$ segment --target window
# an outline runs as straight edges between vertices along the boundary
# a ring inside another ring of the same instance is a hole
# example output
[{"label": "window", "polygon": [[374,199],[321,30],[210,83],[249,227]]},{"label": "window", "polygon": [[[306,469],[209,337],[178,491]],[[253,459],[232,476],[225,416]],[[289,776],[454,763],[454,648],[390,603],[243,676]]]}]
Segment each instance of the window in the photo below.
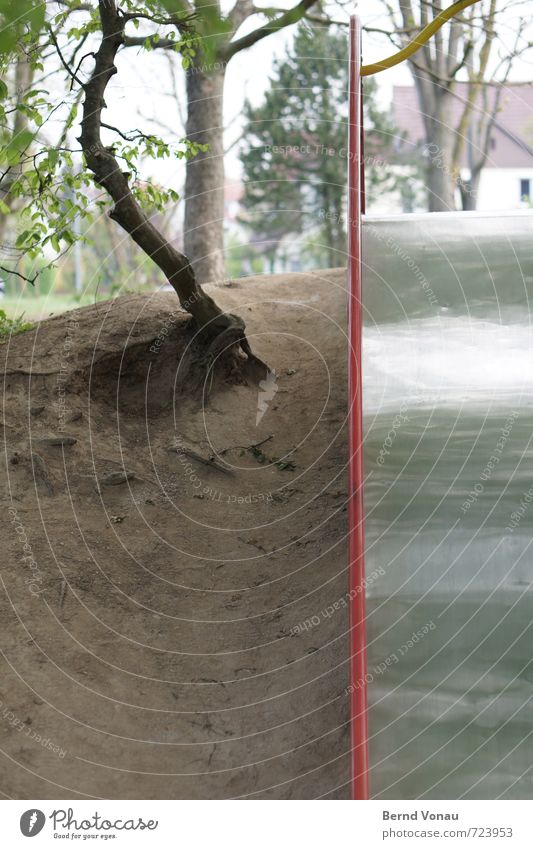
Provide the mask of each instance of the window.
[{"label": "window", "polygon": [[529,202],[530,198],[530,182],[531,182],[529,178],[525,178],[520,180],[520,200],[525,202]]}]

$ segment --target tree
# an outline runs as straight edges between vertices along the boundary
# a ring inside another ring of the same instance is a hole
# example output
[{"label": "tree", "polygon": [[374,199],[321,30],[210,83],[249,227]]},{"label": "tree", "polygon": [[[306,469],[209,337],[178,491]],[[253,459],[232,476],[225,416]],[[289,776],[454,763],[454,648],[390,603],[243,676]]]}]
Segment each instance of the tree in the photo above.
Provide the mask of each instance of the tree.
[{"label": "tree", "polygon": [[[314,27],[304,24],[299,27],[292,47],[284,59],[275,61],[269,87],[261,104],[255,107],[248,102],[245,107],[246,123],[241,157],[245,178],[244,206],[247,211],[245,222],[254,234],[254,239],[273,257],[281,239],[287,235],[315,232],[315,241],[320,244],[323,261],[331,266],[344,264],[346,251],[345,212],[348,155],[347,144],[348,84],[348,40],[346,34],[337,28]],[[393,189],[398,181],[385,163],[384,156],[389,153],[395,129],[387,116],[375,105],[376,82],[370,78],[365,84],[365,104],[367,179],[369,192]]]},{"label": "tree", "polygon": [[[23,138],[23,134],[28,132],[28,117],[25,101],[32,84],[33,68],[31,63],[24,54],[19,54],[15,59],[6,85],[5,94],[12,97],[16,105],[11,115],[5,115],[5,122],[0,130],[0,142],[3,146],[7,146],[12,138]],[[21,164],[11,169],[0,181],[0,198],[1,202],[0,229],[0,245],[6,255],[10,252],[6,243],[7,233],[10,216],[16,212],[16,198],[12,190],[13,184],[20,178]]]},{"label": "tree", "polygon": [[[0,0],[0,67],[2,79],[0,83],[0,146],[4,152],[4,158],[11,160],[10,166],[0,172],[0,257],[10,265],[2,265],[1,270],[8,273],[13,271],[13,259],[16,255],[7,243],[10,219],[14,217],[19,206],[16,187],[22,176],[23,163],[17,158],[17,146],[30,136],[29,119],[36,116],[31,103],[31,89],[34,67],[29,55],[44,23],[44,4],[39,8],[30,0],[22,0],[16,6],[8,0]],[[9,98],[14,106],[7,110],[3,105]],[[21,43],[25,45],[25,50],[16,49]]]},{"label": "tree", "polygon": [[[464,208],[474,208],[477,185],[489,153],[490,132],[497,114],[503,89],[499,86],[494,97],[487,97],[487,89],[499,76],[501,83],[506,81],[516,57],[531,45],[522,38],[529,21],[520,18],[516,26],[513,46],[503,46],[503,54],[497,57],[498,31],[514,3],[503,4],[497,0],[482,0],[447,24],[447,29],[436,32],[433,40],[425,44],[420,51],[408,60],[415,84],[424,125],[427,160],[428,205],[431,212],[456,208],[456,193],[458,188]],[[404,46],[415,37],[417,32],[442,10],[441,0],[422,0],[417,4],[411,0],[398,0],[398,6],[383,0],[391,21],[391,31],[387,33],[395,45]],[[458,125],[454,126],[452,108],[457,96],[458,81],[466,77],[466,95],[461,100],[461,113]],[[470,164],[470,178],[465,181],[461,179],[460,171],[466,145]]]},{"label": "tree", "polygon": [[[70,88],[77,87],[81,93],[82,111],[80,142],[86,168],[74,162],[75,151],[65,142],[63,147],[45,142],[42,128],[59,107],[50,102],[44,90],[38,88],[25,94],[22,103],[15,102],[14,111],[23,111],[33,128],[12,133],[0,154],[0,163],[3,168],[2,180],[10,179],[10,195],[20,200],[25,228],[18,236],[16,246],[26,256],[38,258],[49,244],[58,254],[64,244],[68,248],[77,238],[75,223],[78,217],[86,218],[92,215],[89,188],[94,181],[114,201],[108,217],[120,225],[161,270],[175,290],[184,309],[192,315],[203,338],[216,341],[216,348],[211,344],[209,353],[241,346],[251,364],[265,366],[252,354],[246,338],[244,323],[240,317],[225,313],[202,288],[187,257],[169,242],[149,217],[148,212],[178,198],[172,189],[162,189],[151,183],[143,183],[138,179],[137,164],[141,156],[162,158],[172,154],[164,140],[137,130],[127,134],[103,120],[102,111],[107,108],[105,98],[109,82],[117,72],[115,58],[125,39],[125,24],[147,16],[158,21],[151,4],[143,5],[126,0],[126,11],[120,10],[114,0],[99,0],[97,11],[82,30],[71,26],[68,37],[79,39],[73,59],[89,36],[94,37],[97,49],[84,55],[74,69],[62,52],[57,35],[69,21],[70,7],[43,25],[45,35],[41,47],[53,45],[70,82]],[[35,42],[35,32],[26,27],[21,29],[17,41],[2,51],[2,62],[6,65],[20,52],[28,54],[34,72],[43,70],[39,51],[27,49]],[[193,157],[201,147],[185,139],[177,157]],[[102,127],[118,136],[116,143],[105,145],[101,137]],[[67,122],[67,128],[76,122],[76,106],[79,98],[75,98]],[[86,58],[93,59],[93,67],[88,76],[82,73],[81,66]],[[186,37],[177,46],[185,57],[190,49],[190,40]],[[102,196],[95,205],[97,211],[106,209],[108,201]],[[5,85],[0,94],[5,102],[8,92]],[[3,118],[12,110],[2,106]]]},{"label": "tree", "polygon": [[95,56],[93,71],[88,81],[83,84],[84,91],[83,114],[79,140],[88,166],[92,172],[97,183],[105,189],[115,203],[109,214],[110,218],[118,223],[159,267],[176,291],[181,303],[196,319],[200,327],[210,328],[211,333],[228,326],[228,319],[198,284],[193,270],[187,258],[171,245],[148,218],[130,187],[131,174],[122,169],[111,146],[104,146],[101,139],[102,111],[105,105],[105,93],[109,82],[117,71],[115,64],[116,55],[124,40],[124,29],[128,17],[135,18],[135,12],[124,15],[118,10],[114,0],[99,0],[99,10],[101,23],[101,41]]},{"label": "tree", "polygon": [[[222,14],[219,0],[208,3],[203,0],[168,0],[164,4],[168,9],[179,10],[181,17],[166,18],[167,24],[176,27],[182,36],[194,36],[194,45],[190,53],[186,71],[187,112],[186,133],[187,139],[207,146],[186,163],[184,234],[184,250],[200,278],[205,281],[219,281],[225,279],[223,230],[224,210],[223,100],[225,76],[228,63],[242,51],[251,47],[263,39],[301,20],[317,0],[301,0],[287,11],[255,7],[253,0],[237,0],[228,14]],[[174,50],[177,42],[166,33],[153,30],[145,35],[125,36],[124,45]],[[263,19],[263,23],[240,37],[238,33],[252,18]]]},{"label": "tree", "polygon": [[[126,0],[125,28],[121,46],[181,53],[186,76],[187,107],[186,138],[196,144],[195,155],[187,158],[186,165],[184,236],[184,250],[197,276],[204,282],[224,279],[224,255],[223,232],[224,206],[223,116],[223,91],[227,65],[236,55],[267,37],[299,21],[317,0],[301,0],[288,10],[255,7],[253,0],[238,0],[227,14],[222,13],[219,0],[208,3],[203,0],[155,0],[135,4]],[[92,18],[86,27],[77,28],[81,39],[94,24],[93,5],[79,0],[60,0],[66,15],[86,11]],[[251,18],[264,22],[240,37],[239,32]],[[129,32],[129,22],[141,26],[142,34]]]}]

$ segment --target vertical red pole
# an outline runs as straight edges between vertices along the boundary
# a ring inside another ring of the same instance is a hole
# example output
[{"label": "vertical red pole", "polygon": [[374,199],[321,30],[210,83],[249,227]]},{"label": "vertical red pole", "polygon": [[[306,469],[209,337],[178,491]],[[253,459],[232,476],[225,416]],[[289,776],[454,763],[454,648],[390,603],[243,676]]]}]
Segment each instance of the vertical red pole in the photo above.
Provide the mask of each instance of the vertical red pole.
[{"label": "vertical red pole", "polygon": [[352,17],[350,22],[349,161],[348,205],[349,211],[349,290],[348,305],[349,357],[349,546],[350,634],[350,715],[352,764],[352,799],[368,799],[368,735],[367,712],[365,607],[364,575],[363,434],[362,401],[362,371],[361,366],[362,342],[361,229],[362,200],[364,195],[362,144],[362,103],[360,70],[361,58],[361,33],[358,17]]},{"label": "vertical red pole", "polygon": [[364,119],[363,104],[364,100],[363,91],[363,84],[361,79],[360,82],[360,183],[361,205],[361,212],[363,215],[366,211],[366,194],[365,179],[364,156]]}]

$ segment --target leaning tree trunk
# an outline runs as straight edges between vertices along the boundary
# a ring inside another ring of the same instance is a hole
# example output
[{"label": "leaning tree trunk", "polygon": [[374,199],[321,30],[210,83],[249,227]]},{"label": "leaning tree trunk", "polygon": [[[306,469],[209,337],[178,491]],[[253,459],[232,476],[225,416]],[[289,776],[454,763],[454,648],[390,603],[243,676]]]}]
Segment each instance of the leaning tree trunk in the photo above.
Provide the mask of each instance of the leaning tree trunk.
[{"label": "leaning tree trunk", "polygon": [[223,93],[225,73],[225,65],[221,60],[207,73],[200,67],[191,66],[187,73],[187,93],[188,111],[186,127],[186,135],[189,140],[208,145],[208,150],[187,161],[185,191],[184,251],[190,260],[196,275],[205,282],[221,282],[225,278],[224,255],[224,166],[223,143]]},{"label": "leaning tree trunk", "polygon": [[216,337],[223,333],[233,332],[236,341],[248,353],[249,347],[244,332],[244,322],[239,317],[224,313],[198,283],[188,258],[179,252],[163,235],[148,218],[134,196],[129,183],[131,175],[122,170],[111,146],[104,146],[101,139],[102,111],[106,106],[104,97],[108,83],[117,72],[115,61],[116,54],[124,42],[125,15],[118,10],[115,0],[99,0],[99,8],[102,30],[102,37],[99,48],[94,55],[95,63],[90,79],[84,85],[83,113],[79,140],[88,166],[93,173],[95,181],[106,190],[115,203],[108,216],[118,223],[161,270],[175,290],[184,309],[190,313],[206,336]]},{"label": "leaning tree trunk", "polygon": [[108,216],[121,226],[162,271],[177,293],[181,304],[194,318],[203,336],[213,340],[208,349],[208,361],[215,360],[218,355],[227,356],[235,346],[239,346],[247,356],[247,363],[264,378],[268,372],[266,364],[253,354],[245,334],[245,323],[239,316],[223,312],[197,281],[194,271],[187,257],[179,252],[150,221],[136,199],[130,187],[130,173],[122,171],[112,146],[104,146],[101,139],[102,111],[106,106],[104,97],[108,83],[117,72],[115,62],[116,54],[124,42],[125,14],[117,9],[116,0],[98,0],[102,37],[98,50],[94,55],[94,67],[88,82],[83,84],[84,94],[80,141],[87,165],[92,172],[96,183],[104,188],[115,203]]}]

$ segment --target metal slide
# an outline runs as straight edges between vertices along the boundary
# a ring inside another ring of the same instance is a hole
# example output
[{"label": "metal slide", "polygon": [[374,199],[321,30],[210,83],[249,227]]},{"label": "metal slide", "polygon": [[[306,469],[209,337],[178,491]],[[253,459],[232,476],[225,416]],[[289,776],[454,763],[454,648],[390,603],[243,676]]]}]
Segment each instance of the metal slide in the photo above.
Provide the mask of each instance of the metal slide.
[{"label": "metal slide", "polygon": [[363,381],[369,728],[372,797],[388,798],[532,798],[533,788],[533,335],[529,310],[533,296],[533,212],[506,214],[449,213],[363,220]]},{"label": "metal slide", "polygon": [[532,798],[533,789],[533,335],[529,313],[533,290],[533,210],[506,214],[449,213],[364,219],[363,143],[360,74],[360,30],[356,17],[351,22],[350,71],[349,253],[349,400],[350,500],[349,523],[352,782],[352,798]]}]

